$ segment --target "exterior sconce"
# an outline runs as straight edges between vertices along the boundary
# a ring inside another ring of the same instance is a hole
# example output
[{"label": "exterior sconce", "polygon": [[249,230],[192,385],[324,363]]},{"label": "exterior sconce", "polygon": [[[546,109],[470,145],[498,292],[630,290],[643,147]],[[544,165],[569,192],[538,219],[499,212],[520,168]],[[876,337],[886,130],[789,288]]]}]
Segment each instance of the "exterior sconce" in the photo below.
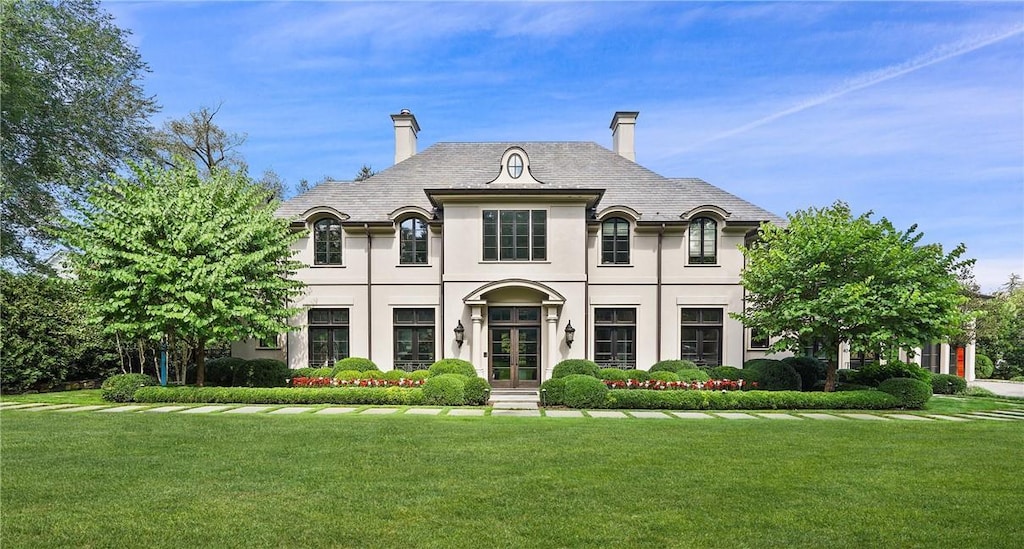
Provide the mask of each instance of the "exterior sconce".
[{"label": "exterior sconce", "polygon": [[455,341],[461,349],[464,342],[465,330],[463,325],[459,319],[458,324],[454,329]]},{"label": "exterior sconce", "polygon": [[565,338],[567,346],[571,348],[574,341],[575,329],[571,326],[571,319],[565,329]]}]

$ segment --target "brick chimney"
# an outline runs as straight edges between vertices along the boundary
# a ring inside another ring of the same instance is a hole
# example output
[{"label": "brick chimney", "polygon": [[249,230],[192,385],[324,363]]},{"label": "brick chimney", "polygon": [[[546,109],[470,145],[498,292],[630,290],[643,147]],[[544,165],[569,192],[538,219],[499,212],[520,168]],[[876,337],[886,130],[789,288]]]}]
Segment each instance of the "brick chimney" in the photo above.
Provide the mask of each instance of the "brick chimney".
[{"label": "brick chimney", "polygon": [[628,112],[620,111],[615,113],[611,122],[610,126],[613,136],[613,151],[618,154],[631,161],[636,162],[634,143],[635,125],[639,112]]},{"label": "brick chimney", "polygon": [[417,133],[421,130],[414,115],[407,109],[402,109],[399,114],[392,114],[391,117],[394,123],[395,137],[395,165],[417,153]]}]

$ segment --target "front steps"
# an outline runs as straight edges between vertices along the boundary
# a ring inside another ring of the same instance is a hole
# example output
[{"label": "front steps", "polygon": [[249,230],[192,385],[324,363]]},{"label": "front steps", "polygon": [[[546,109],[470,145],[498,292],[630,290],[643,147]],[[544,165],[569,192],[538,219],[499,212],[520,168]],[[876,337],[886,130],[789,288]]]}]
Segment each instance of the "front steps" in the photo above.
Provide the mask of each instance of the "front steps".
[{"label": "front steps", "polygon": [[492,389],[488,403],[495,409],[514,410],[538,410],[540,398],[538,389]]}]

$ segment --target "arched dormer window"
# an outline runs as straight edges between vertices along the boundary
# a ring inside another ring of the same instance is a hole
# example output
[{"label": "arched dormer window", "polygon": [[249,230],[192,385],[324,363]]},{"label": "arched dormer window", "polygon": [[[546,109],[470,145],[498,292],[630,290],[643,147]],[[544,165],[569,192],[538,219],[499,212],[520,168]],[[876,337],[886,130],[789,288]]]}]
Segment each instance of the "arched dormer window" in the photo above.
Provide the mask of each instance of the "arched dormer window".
[{"label": "arched dormer window", "polygon": [[327,217],[315,222],[313,226],[314,252],[314,265],[342,265],[342,232],[341,223],[337,218]]},{"label": "arched dormer window", "polygon": [[611,217],[602,222],[602,233],[601,240],[602,244],[601,259],[601,264],[630,264],[630,246],[629,223],[626,219],[618,217]]},{"label": "arched dormer window", "polygon": [[717,222],[711,218],[705,217],[699,217],[691,221],[689,227],[689,264],[717,264]]},{"label": "arched dormer window", "polygon": [[399,226],[400,252],[400,264],[427,264],[427,250],[428,234],[427,223],[423,220],[417,217],[411,217],[402,221]]}]

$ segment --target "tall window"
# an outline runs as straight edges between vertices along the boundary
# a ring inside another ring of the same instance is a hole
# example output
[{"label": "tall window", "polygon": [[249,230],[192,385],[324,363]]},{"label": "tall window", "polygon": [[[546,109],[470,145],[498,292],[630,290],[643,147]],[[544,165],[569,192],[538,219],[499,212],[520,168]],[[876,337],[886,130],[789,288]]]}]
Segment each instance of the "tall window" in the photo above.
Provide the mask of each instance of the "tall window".
[{"label": "tall window", "polygon": [[410,371],[430,368],[435,359],[435,310],[430,308],[406,308],[394,310],[394,354],[395,368]]},{"label": "tall window", "polygon": [[[939,373],[941,368],[941,343],[929,343],[921,346],[921,366],[924,368],[929,370],[934,373]],[[955,364],[955,361],[951,361],[951,364]]]},{"label": "tall window", "polygon": [[314,265],[342,265],[342,234],[340,221],[333,218],[325,218],[315,222],[313,232],[315,252]]},{"label": "tall window", "polygon": [[427,225],[425,221],[421,219],[413,217],[402,221],[400,225],[400,264],[427,264],[427,246],[428,236]]},{"label": "tall window", "polygon": [[612,367],[624,369],[634,369],[636,365],[636,310],[632,308],[597,308],[595,312],[595,362],[603,367]]},{"label": "tall window", "polygon": [[756,328],[750,328],[750,349],[767,349],[770,344],[770,340],[768,334],[760,329]]},{"label": "tall window", "polygon": [[483,210],[483,260],[488,261],[525,261],[546,259],[546,210]]},{"label": "tall window", "polygon": [[701,366],[716,366],[721,365],[723,319],[723,310],[712,308],[689,308],[681,310],[681,350],[680,359],[689,360]]},{"label": "tall window", "polygon": [[689,264],[715,264],[717,261],[716,253],[717,233],[717,223],[712,219],[704,217],[695,219],[689,224]]},{"label": "tall window", "polygon": [[309,367],[331,367],[336,361],[349,356],[349,309],[345,308],[335,309],[310,309],[308,313],[309,351]]},{"label": "tall window", "polygon": [[627,220],[620,218],[612,218],[605,220],[602,224],[602,253],[601,260],[602,264],[629,264],[630,260],[629,224]]}]

